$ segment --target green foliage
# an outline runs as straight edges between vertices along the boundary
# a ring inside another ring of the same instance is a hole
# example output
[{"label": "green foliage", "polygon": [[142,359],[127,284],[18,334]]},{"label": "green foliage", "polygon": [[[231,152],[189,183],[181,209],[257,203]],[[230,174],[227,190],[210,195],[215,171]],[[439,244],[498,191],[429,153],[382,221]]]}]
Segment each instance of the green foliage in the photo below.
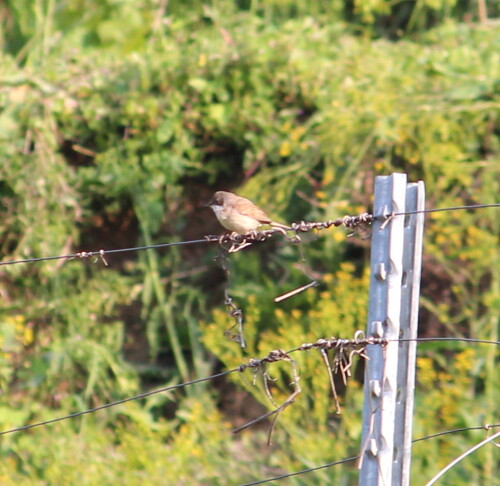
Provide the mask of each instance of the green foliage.
[{"label": "green foliage", "polygon": [[[270,301],[270,291],[261,291],[259,296],[250,295],[246,302],[244,326],[249,356],[265,356],[270,350],[269,343],[273,343],[272,348],[288,350],[296,347],[298,343],[314,342],[321,336],[352,336],[356,330],[365,328],[368,288],[368,273],[358,278],[353,265],[344,262],[336,274],[324,274],[324,282],[329,286],[317,296],[311,295],[305,297],[301,305],[287,310],[273,307]],[[336,415],[326,368],[319,352],[312,351],[307,353],[294,353],[292,357],[296,361],[301,392],[294,402],[279,416],[277,429],[272,437],[276,444],[290,443],[291,451],[300,451],[300,462],[310,465],[334,461],[336,458],[356,455],[357,444],[352,442],[360,433],[359,413],[362,402],[362,387],[354,380],[349,380],[348,391],[341,404],[343,416]],[[220,340],[220,330],[231,327],[234,322],[220,310],[214,312],[214,322],[208,325],[204,331],[204,343],[230,368],[236,367],[243,361],[242,352],[230,342]],[[277,404],[283,403],[294,390],[292,365],[287,361],[268,365],[266,370],[270,378],[268,384],[272,397]],[[260,372],[246,371],[244,376],[232,375],[236,383],[243,386],[267,407],[274,408],[264,390],[265,386]],[[292,455],[284,464],[289,464],[289,469],[297,469]],[[278,458],[291,453],[286,449],[277,452]],[[308,308],[301,312],[300,307]],[[336,474],[333,470],[327,474]]]},{"label": "green foliage", "polygon": [[[498,129],[500,45],[495,27],[457,24],[445,18],[464,13],[455,2],[419,2],[400,24],[421,29],[419,35],[397,42],[371,38],[398,6],[384,1],[356,2],[351,13],[339,2],[188,2],[95,2],[19,1],[2,6],[4,51],[0,59],[0,252],[2,261],[198,238],[219,230],[211,214],[194,211],[218,188],[233,188],[262,205],[277,221],[324,220],[370,209],[373,176],[400,170],[425,181],[429,208],[498,201],[500,175]],[[366,323],[369,242],[347,238],[343,229],[331,229],[295,245],[277,239],[230,256],[230,295],[245,312],[246,353],[222,334],[235,323],[224,310],[220,276],[214,275],[216,249],[207,246],[108,255],[107,262],[73,260],[0,267],[0,294],[4,303],[0,316],[0,430],[71,413],[171,383],[211,374],[216,360],[228,369],[275,349],[289,349],[321,337],[350,337]],[[303,393],[278,418],[273,447],[263,453],[267,429],[249,430],[232,439],[227,411],[217,407],[226,392],[207,384],[125,405],[73,420],[5,437],[2,443],[1,484],[59,483],[110,484],[164,484],[166,476],[181,484],[235,484],[358,454],[363,390],[356,367],[346,389],[339,386],[342,414],[335,413],[325,367],[318,353],[294,353]],[[421,334],[498,339],[500,272],[498,257],[498,210],[437,213],[427,220],[423,283]],[[498,401],[498,354],[495,348],[438,344],[420,345],[415,436],[493,421]],[[414,480],[423,482],[477,439],[473,433],[414,445]],[[499,473],[492,449],[485,449],[453,470],[450,480],[455,484],[486,484]],[[275,363],[268,368],[273,399],[281,404],[293,392],[291,363]],[[231,374],[231,382],[265,407],[272,408],[259,375]],[[316,473],[311,482],[355,483],[354,465]],[[272,298],[308,281],[311,273],[322,285],[277,306]],[[426,22],[441,22],[440,28],[425,32]]]}]

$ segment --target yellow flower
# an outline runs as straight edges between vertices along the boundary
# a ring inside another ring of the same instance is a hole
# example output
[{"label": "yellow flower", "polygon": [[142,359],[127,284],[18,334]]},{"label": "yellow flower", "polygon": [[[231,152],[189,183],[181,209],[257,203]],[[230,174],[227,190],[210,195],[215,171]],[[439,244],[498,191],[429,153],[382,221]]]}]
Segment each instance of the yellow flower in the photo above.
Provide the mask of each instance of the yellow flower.
[{"label": "yellow flower", "polygon": [[289,141],[285,141],[281,144],[280,148],[279,153],[281,157],[288,157],[291,153],[291,145]]}]

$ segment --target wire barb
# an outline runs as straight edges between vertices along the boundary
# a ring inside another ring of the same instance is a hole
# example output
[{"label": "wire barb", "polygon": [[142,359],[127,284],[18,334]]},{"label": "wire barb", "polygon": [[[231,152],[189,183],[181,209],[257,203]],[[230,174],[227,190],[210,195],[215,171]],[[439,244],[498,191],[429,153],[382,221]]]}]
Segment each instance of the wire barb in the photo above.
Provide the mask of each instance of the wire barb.
[{"label": "wire barb", "polygon": [[[251,359],[247,366],[240,366],[240,371],[244,371],[247,367],[260,370],[263,373],[264,387],[266,394],[275,408],[276,409],[272,410],[233,430],[233,433],[237,433],[267,418],[274,416],[269,431],[267,445],[271,445],[271,439],[279,414],[286,408],[294,402],[297,396],[302,392],[299,383],[300,379],[297,368],[297,364],[283,349],[278,349],[270,352],[266,357],[259,360]],[[273,398],[268,386],[270,381],[276,381],[268,376],[267,364],[280,361],[286,361],[290,363],[293,377],[292,384],[294,390],[291,394],[282,404],[278,406]]]},{"label": "wire barb", "polygon": [[322,222],[308,222],[302,221],[299,223],[292,223],[291,228],[297,232],[307,232],[313,229],[328,229],[333,226],[337,227],[339,226],[343,226],[350,229],[354,229],[360,226],[373,224],[374,218],[372,214],[366,212],[359,215],[353,216],[349,216],[347,215],[341,218],[334,220],[329,220]]},{"label": "wire barb", "polygon": [[[225,295],[225,305],[227,306],[229,315],[236,320],[235,324],[231,328],[224,330],[224,336],[228,338],[233,341],[240,343],[241,348],[244,349],[246,346],[243,330],[243,324],[244,318],[242,309],[238,308],[233,302],[231,297],[228,294],[226,288]],[[237,326],[238,332],[237,335],[231,331]]]},{"label": "wire barb", "polygon": [[[340,339],[332,337],[331,339],[319,339],[314,343],[304,343],[296,350],[302,350],[319,349],[324,363],[327,369],[330,385],[336,408],[336,413],[340,414],[341,410],[335,385],[334,375],[340,372],[344,385],[347,385],[347,378],[351,376],[351,368],[353,364],[353,357],[357,355],[365,359],[369,359],[365,353],[365,349],[368,344],[378,344],[384,346],[387,344],[387,340],[380,338],[372,338],[366,339],[363,332],[359,330],[355,332],[354,340]],[[327,352],[333,349],[335,351],[332,358],[333,368]]]}]

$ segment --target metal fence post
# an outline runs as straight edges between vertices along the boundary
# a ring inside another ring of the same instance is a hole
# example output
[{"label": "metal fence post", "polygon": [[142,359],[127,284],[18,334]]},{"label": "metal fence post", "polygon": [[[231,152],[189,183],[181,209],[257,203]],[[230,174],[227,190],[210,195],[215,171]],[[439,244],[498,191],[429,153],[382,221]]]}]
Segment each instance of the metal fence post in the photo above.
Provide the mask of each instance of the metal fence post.
[{"label": "metal fence post", "polygon": [[[415,342],[398,343],[390,340],[385,347],[374,345],[368,346],[365,376],[365,394],[359,484],[363,486],[376,486],[402,485],[403,476],[408,482],[411,453],[411,419],[413,407],[415,356]],[[418,215],[407,216],[396,215],[386,220],[382,218],[376,221],[373,228],[371,259],[370,295],[368,317],[367,336],[382,337],[391,340],[416,337],[423,219]],[[424,199],[423,183],[407,184],[405,174],[376,177],[375,187],[374,216],[384,216],[423,209]],[[416,229],[417,221],[421,225]]]},{"label": "metal fence post", "polygon": [[[418,318],[422,257],[423,232],[425,215],[420,213],[405,215],[404,232],[403,271],[401,302],[400,339],[411,339],[415,341],[404,341],[400,343],[398,361],[398,394],[396,406],[395,427],[395,436],[392,486],[408,486],[410,482],[411,450],[412,442],[412,423],[414,399],[417,343]],[[405,213],[425,210],[425,183],[421,182],[408,184],[407,188]]]}]

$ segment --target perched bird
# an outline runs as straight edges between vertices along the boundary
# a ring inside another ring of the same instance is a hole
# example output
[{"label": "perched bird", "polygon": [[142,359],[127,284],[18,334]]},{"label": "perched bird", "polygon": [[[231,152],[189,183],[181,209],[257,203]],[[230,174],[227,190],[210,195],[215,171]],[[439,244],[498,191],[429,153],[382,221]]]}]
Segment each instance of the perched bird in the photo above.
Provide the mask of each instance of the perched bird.
[{"label": "perched bird", "polygon": [[218,220],[223,227],[233,232],[240,234],[245,234],[256,230],[263,225],[267,225],[284,230],[292,229],[285,225],[272,221],[270,217],[262,210],[249,200],[232,193],[224,191],[217,191],[207,205],[212,208]]}]

